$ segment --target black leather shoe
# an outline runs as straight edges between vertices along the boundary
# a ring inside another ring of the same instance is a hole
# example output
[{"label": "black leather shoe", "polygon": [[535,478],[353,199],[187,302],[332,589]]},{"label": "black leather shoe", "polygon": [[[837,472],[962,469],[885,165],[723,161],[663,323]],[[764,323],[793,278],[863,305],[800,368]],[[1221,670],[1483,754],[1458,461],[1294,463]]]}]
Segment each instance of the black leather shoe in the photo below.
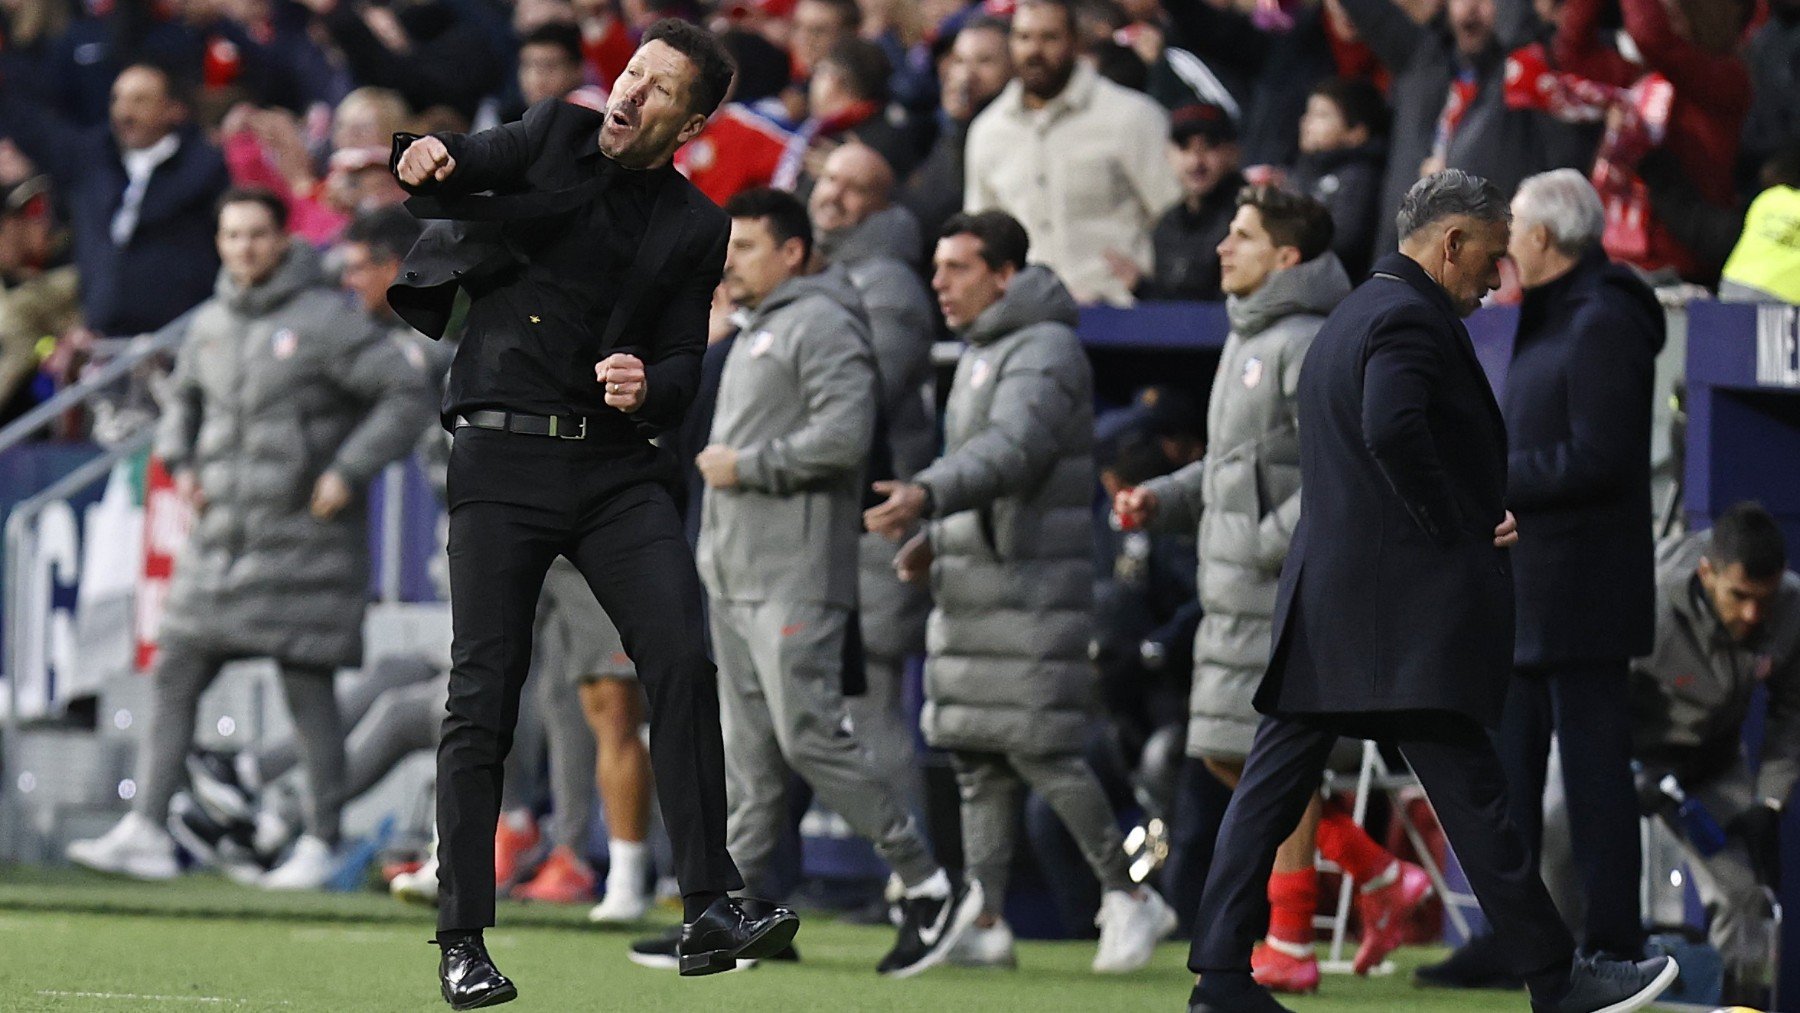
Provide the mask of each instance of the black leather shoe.
[{"label": "black leather shoe", "polygon": [[1203,975],[1190,994],[1188,1013],[1293,1013],[1288,1008],[1280,1004],[1266,988],[1255,983],[1248,974],[1238,975]]},{"label": "black leather shoe", "polygon": [[494,1006],[511,1001],[517,997],[517,990],[513,983],[498,971],[479,939],[437,944],[442,948],[439,971],[442,997],[456,1010],[465,1010]]},{"label": "black leather shoe", "polygon": [[715,901],[694,921],[683,926],[678,948],[679,974],[686,976],[706,975],[736,969],[738,959],[768,959],[788,948],[799,928],[799,918],[792,910],[768,902],[749,898],[724,897]]},{"label": "black leather shoe", "polygon": [[1507,953],[1496,936],[1486,932],[1468,940],[1439,963],[1420,966],[1414,970],[1414,984],[1432,988],[1518,990],[1524,987],[1525,981],[1510,968]]}]

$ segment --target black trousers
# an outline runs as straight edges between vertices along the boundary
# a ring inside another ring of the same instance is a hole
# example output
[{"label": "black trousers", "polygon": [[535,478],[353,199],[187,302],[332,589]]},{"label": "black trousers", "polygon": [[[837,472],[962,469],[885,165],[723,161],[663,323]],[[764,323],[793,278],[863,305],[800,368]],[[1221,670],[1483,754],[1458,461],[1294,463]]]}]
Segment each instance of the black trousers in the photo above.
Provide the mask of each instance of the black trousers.
[{"label": "black trousers", "polygon": [[474,930],[495,924],[493,842],[500,805],[503,762],[509,751],[530,661],[535,609],[548,566],[559,554],[579,568],[619,631],[648,697],[652,768],[683,894],[741,890],[742,882],[726,848],[725,773],[715,669],[706,651],[701,586],[667,483],[674,462],[650,445],[578,441],[466,428],[456,433],[448,470],[450,584],[454,640],[447,711],[438,754],[439,930]]},{"label": "black trousers", "polygon": [[1252,945],[1266,933],[1269,915],[1267,885],[1278,847],[1294,829],[1319,784],[1334,742],[1342,734],[1375,739],[1397,746],[1418,777],[1487,917],[1508,948],[1516,972],[1528,978],[1568,966],[1575,946],[1537,873],[1536,858],[1508,816],[1505,779],[1488,733],[1471,719],[1455,713],[1428,712],[1365,717],[1353,724],[1326,716],[1268,716],[1259,725],[1241,780],[1226,811],[1195,925],[1188,967],[1195,972],[1249,973]]},{"label": "black trousers", "polygon": [[1497,745],[1508,782],[1512,821],[1522,829],[1533,855],[1542,855],[1543,801],[1551,735],[1559,742],[1573,853],[1587,899],[1582,945],[1584,951],[1640,959],[1645,939],[1640,908],[1641,859],[1637,803],[1632,774],[1628,660],[1517,669],[1508,696]]}]

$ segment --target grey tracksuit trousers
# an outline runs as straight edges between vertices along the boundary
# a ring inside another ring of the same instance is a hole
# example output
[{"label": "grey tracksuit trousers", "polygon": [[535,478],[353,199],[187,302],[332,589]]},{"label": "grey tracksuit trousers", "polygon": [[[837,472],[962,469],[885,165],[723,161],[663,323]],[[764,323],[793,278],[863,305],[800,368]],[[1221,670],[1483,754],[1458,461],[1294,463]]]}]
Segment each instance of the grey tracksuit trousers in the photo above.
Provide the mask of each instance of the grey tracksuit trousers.
[{"label": "grey tracksuit trousers", "polygon": [[781,836],[786,771],[790,768],[812,786],[820,802],[873,842],[878,853],[909,886],[919,884],[939,870],[915,822],[891,785],[877,777],[870,757],[851,730],[841,686],[847,610],[813,603],[787,602],[712,602],[711,627],[717,660],[727,766],[728,848],[751,890],[766,882],[771,853]]},{"label": "grey tracksuit trousers", "polygon": [[1036,755],[953,751],[952,758],[960,790],[963,845],[967,877],[983,886],[985,914],[999,916],[1002,912],[1024,789],[1028,788],[1044,799],[1071,833],[1105,890],[1133,890],[1122,838],[1109,803],[1095,774],[1080,754]]}]

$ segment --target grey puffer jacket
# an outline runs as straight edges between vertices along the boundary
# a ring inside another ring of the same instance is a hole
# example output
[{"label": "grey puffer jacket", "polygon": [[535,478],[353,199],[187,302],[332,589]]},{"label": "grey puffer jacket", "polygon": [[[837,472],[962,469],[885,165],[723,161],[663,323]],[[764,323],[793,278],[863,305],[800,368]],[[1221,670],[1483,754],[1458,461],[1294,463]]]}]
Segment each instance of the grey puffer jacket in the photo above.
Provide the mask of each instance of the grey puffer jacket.
[{"label": "grey puffer jacket", "polygon": [[[425,360],[356,309],[342,292],[325,286],[314,251],[297,242],[268,281],[244,291],[222,271],[213,297],[197,310],[177,361],[155,448],[172,471],[194,468],[207,503],[175,566],[170,597],[160,635],[218,652],[271,657],[303,666],[336,667],[360,664],[369,568],[365,490],[372,476],[408,452],[435,418],[435,395]],[[358,493],[352,503],[329,521],[314,519],[309,510],[314,483],[328,469],[339,472]]]},{"label": "grey puffer jacket", "polygon": [[1260,717],[1251,703],[1269,660],[1278,578],[1300,510],[1300,470],[1295,397],[1302,361],[1326,314],[1351,291],[1351,283],[1336,255],[1328,252],[1292,268],[1276,272],[1252,295],[1227,301],[1231,328],[1210,393],[1207,456],[1179,471],[1144,484],[1157,498],[1156,528],[1198,532],[1198,589],[1204,616],[1195,638],[1188,746],[1190,755],[1240,759],[1246,755]]},{"label": "grey puffer jacket", "polygon": [[873,436],[875,417],[875,358],[857,294],[840,269],[788,279],[766,297],[745,324],[730,351],[722,375],[709,441],[738,449],[738,488],[705,490],[697,558],[700,575],[715,600],[814,602],[851,609],[857,602],[857,545],[861,528],[862,476]]},{"label": "grey puffer jacket", "polygon": [[1093,570],[1090,503],[1095,481],[1092,457],[1092,377],[1090,365],[1074,331],[1077,304],[1049,269],[1031,265],[1014,278],[1005,297],[974,320],[964,336],[969,344],[958,365],[947,405],[945,455],[913,479],[931,490],[937,514],[929,529],[935,556],[930,572],[936,605],[930,617],[923,731],[929,743],[940,748],[1050,755],[1081,749],[1095,704],[1095,676],[1087,651],[1091,633]]},{"label": "grey puffer jacket", "polygon": [[[844,268],[866,311],[880,378],[880,404],[885,422],[886,449],[896,478],[909,479],[934,459],[937,447],[935,386],[931,355],[935,326],[932,301],[916,269],[923,255],[919,225],[910,210],[895,206],[876,213],[857,226],[819,235],[819,249],[827,262]],[[860,627],[865,652],[889,659],[922,652],[930,596],[920,587],[900,583],[891,564],[895,546],[878,534],[864,533],[859,550]]]}]

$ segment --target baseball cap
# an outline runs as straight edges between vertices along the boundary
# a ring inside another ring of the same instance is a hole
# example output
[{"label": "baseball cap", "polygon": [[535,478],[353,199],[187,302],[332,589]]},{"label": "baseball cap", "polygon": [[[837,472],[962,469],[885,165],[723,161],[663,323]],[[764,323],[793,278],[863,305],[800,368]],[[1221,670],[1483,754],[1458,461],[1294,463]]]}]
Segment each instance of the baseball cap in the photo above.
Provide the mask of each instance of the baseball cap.
[{"label": "baseball cap", "polygon": [[1194,136],[1204,137],[1211,145],[1237,141],[1238,135],[1236,126],[1227,110],[1222,106],[1212,103],[1194,103],[1179,107],[1172,111],[1170,118],[1170,139],[1179,145]]}]

